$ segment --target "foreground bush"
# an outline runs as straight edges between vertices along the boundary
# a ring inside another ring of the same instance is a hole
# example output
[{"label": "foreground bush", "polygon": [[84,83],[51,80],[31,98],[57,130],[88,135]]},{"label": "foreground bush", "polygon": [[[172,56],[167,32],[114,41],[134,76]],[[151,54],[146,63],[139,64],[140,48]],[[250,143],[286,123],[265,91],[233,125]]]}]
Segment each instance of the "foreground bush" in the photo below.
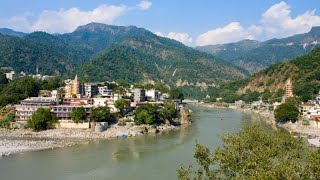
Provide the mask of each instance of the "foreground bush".
[{"label": "foreground bush", "polygon": [[190,166],[187,168],[181,166],[178,170],[178,178],[182,180],[191,179],[276,179],[316,179],[320,177],[320,169],[319,165],[320,161],[320,150],[313,152],[303,143],[302,139],[292,137],[289,133],[282,131],[271,131],[265,130],[258,126],[251,126],[243,129],[239,132],[232,135],[223,136],[223,143],[221,147],[212,152],[206,147],[197,143],[194,155],[199,168],[195,170]]}]

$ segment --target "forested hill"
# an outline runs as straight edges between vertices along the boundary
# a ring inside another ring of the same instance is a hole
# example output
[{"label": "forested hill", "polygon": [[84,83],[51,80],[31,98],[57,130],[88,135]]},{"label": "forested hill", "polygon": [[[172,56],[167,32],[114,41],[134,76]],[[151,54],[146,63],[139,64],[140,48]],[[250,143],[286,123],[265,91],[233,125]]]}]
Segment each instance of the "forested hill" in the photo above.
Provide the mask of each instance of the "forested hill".
[{"label": "forested hill", "polygon": [[302,55],[309,52],[314,48],[320,44],[320,27],[313,27],[308,33],[296,35],[289,37],[281,39],[273,39],[263,42],[256,41],[250,40],[244,40],[236,43],[232,43],[219,45],[210,45],[206,46],[198,47],[196,49],[212,54],[219,58],[221,58],[234,64],[247,70],[252,73],[256,72],[267,67],[276,62],[280,62],[289,60]]},{"label": "forested hill", "polygon": [[100,51],[105,49],[111,47],[114,43],[122,41],[124,38],[141,36],[146,33],[152,33],[142,28],[138,28],[134,26],[117,26],[109,25],[98,23],[90,23],[86,25],[80,26],[73,32],[60,35],[60,37],[70,44],[81,47],[86,48],[90,50],[94,53],[100,52]]},{"label": "forested hill", "polygon": [[77,74],[81,77],[92,80],[101,81],[110,79],[115,80],[123,79],[132,82],[140,81],[149,82],[163,82],[167,84],[178,86],[198,87],[204,89],[208,88],[208,86],[215,86],[223,82],[234,79],[239,79],[244,78],[246,72],[222,60],[217,59],[210,55],[198,51],[186,46],[179,42],[169,39],[157,36],[148,31],[144,30],[139,35],[126,37],[121,41],[116,43],[112,46],[77,69]]},{"label": "forested hill", "polygon": [[71,70],[73,67],[72,59],[58,49],[52,44],[48,43],[39,43],[28,38],[4,35],[0,35],[0,67],[12,67],[15,71],[20,72],[22,71],[27,73],[31,73],[35,74],[37,65],[39,66],[39,70],[44,74],[55,75],[59,75]]},{"label": "forested hill", "polygon": [[238,91],[243,93],[247,91],[247,90],[256,91],[264,93],[274,93],[280,89],[284,89],[285,82],[290,78],[293,82],[294,90],[295,95],[300,96],[301,100],[305,100],[312,99],[312,96],[319,93],[320,88],[320,48],[316,48],[310,53],[306,55],[297,58],[288,62],[284,62],[275,64],[268,68],[250,77],[246,82]]}]

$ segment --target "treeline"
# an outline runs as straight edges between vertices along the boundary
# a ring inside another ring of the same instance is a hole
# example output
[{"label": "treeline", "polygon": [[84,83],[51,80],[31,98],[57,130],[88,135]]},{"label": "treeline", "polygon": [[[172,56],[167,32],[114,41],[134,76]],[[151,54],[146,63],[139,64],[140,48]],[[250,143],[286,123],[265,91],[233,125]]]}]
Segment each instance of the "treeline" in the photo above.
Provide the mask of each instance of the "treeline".
[{"label": "treeline", "polygon": [[34,97],[38,96],[39,91],[42,90],[51,90],[56,89],[63,85],[63,83],[61,79],[57,77],[55,78],[50,78],[47,80],[43,81],[35,79],[31,77],[25,77],[14,80],[9,82],[2,73],[0,76],[0,107],[6,106],[8,104],[13,104],[18,102],[28,97]]}]

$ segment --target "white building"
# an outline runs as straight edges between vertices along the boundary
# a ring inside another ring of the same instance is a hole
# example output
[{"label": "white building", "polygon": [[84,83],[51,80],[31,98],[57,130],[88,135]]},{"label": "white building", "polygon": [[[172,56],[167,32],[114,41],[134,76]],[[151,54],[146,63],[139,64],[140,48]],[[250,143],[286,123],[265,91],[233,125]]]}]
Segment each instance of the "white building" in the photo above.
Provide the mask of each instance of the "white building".
[{"label": "white building", "polygon": [[146,90],[145,92],[145,96],[146,96],[148,100],[153,100],[158,101],[160,99],[160,95],[159,91],[154,89],[149,89],[151,90]]}]

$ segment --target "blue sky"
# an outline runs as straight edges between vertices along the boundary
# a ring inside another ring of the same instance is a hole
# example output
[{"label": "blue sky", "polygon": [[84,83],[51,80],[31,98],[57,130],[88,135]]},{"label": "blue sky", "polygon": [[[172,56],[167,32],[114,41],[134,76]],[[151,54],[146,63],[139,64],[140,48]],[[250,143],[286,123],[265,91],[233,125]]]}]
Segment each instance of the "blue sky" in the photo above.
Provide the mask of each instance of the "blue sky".
[{"label": "blue sky", "polygon": [[320,0],[289,0],[285,1],[271,0],[225,0],[221,1],[207,0],[190,1],[176,0],[62,0],[57,0],[53,1],[45,0],[1,0],[0,15],[0,27],[8,27],[18,31],[30,32],[39,30],[54,33],[60,33],[71,32],[78,26],[94,21],[108,24],[119,25],[135,25],[139,27],[143,27],[159,35],[178,40],[189,46],[216,44],[233,42],[245,39],[249,39],[264,40],[276,37],[280,38],[309,31],[312,26],[320,26]]}]

